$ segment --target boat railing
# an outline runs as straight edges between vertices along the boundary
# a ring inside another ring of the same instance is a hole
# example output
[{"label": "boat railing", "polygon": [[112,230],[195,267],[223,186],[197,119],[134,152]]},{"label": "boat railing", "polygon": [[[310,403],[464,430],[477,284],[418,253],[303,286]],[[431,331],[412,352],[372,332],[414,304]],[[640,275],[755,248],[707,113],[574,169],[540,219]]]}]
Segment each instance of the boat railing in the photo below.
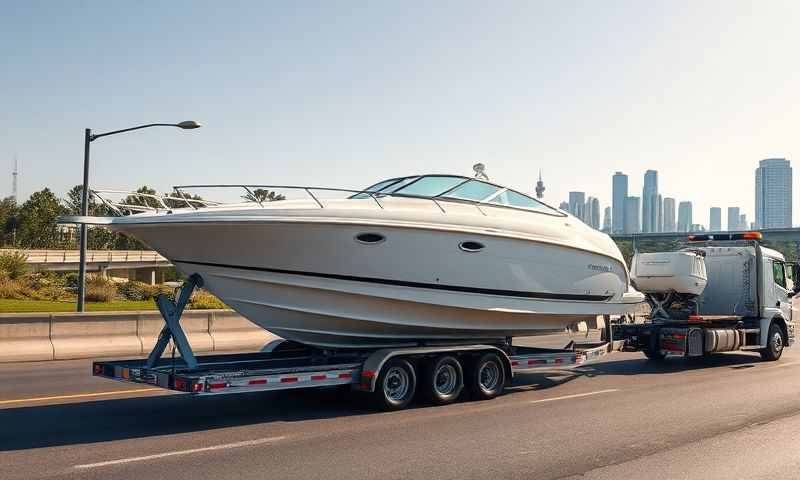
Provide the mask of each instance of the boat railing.
[{"label": "boat railing", "polygon": [[[197,184],[195,185],[178,185],[173,187],[174,195],[160,195],[119,190],[91,190],[91,193],[113,212],[118,215],[132,214],[144,212],[154,212],[204,208],[239,203],[203,200],[186,193],[191,190],[196,191],[202,189],[238,189],[245,194],[241,196],[245,201],[257,204],[263,208],[269,203],[282,200],[282,195],[274,195],[279,192],[288,190],[301,192],[314,201],[317,206],[322,209],[326,208],[324,201],[329,200],[323,196],[327,193],[346,194],[346,198],[369,198],[383,211],[387,206],[383,199],[391,197],[396,198],[409,198],[429,201],[443,213],[447,213],[443,203],[454,203],[474,206],[483,216],[487,215],[481,207],[488,206],[549,215],[553,213],[479,200],[440,196],[433,196],[375,191],[324,187],[289,185],[237,184]],[[109,199],[108,195],[124,195],[123,200],[113,201]],[[140,199],[140,203],[132,203],[131,197]],[[264,191],[271,192],[273,195],[265,195]]]}]

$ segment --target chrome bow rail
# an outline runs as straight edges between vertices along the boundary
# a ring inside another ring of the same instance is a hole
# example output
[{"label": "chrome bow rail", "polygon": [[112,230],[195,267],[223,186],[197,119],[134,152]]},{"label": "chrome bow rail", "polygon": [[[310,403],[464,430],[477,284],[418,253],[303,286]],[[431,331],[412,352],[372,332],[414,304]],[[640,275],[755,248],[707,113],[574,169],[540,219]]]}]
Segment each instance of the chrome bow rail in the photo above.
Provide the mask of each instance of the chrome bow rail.
[{"label": "chrome bow rail", "polygon": [[[474,206],[483,216],[487,215],[481,207],[497,207],[547,215],[564,216],[563,212],[553,209],[553,212],[488,202],[489,198],[481,200],[466,199],[446,196],[448,192],[435,196],[336,188],[288,185],[230,184],[198,184],[196,185],[180,185],[172,187],[176,195],[158,195],[118,190],[91,190],[92,195],[117,215],[131,214],[145,212],[173,211],[177,209],[194,209],[235,204],[231,202],[223,202],[194,199],[185,191],[201,189],[238,189],[247,194],[242,197],[247,202],[257,203],[261,208],[275,199],[260,199],[256,192],[261,189],[273,191],[290,190],[303,192],[317,204],[321,209],[325,209],[324,198],[320,193],[347,193],[346,199],[369,198],[381,209],[386,209],[381,200],[388,197],[401,198],[410,198],[430,201],[443,213],[447,213],[442,204],[444,202]],[[131,204],[127,197],[134,197],[144,199],[144,204]],[[127,196],[122,201],[112,201],[107,197],[115,194]]]}]

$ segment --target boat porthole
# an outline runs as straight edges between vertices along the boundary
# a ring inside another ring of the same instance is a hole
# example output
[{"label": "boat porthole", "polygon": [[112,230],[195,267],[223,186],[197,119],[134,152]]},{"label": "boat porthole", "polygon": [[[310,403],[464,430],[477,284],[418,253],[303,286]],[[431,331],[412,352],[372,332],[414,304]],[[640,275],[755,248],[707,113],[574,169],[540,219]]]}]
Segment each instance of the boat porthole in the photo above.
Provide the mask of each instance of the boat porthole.
[{"label": "boat porthole", "polygon": [[459,244],[459,248],[463,251],[471,253],[478,252],[485,248],[482,243],[474,241],[466,241]]},{"label": "boat porthole", "polygon": [[385,237],[383,235],[376,233],[361,233],[355,236],[355,240],[363,244],[376,244],[385,241]]}]

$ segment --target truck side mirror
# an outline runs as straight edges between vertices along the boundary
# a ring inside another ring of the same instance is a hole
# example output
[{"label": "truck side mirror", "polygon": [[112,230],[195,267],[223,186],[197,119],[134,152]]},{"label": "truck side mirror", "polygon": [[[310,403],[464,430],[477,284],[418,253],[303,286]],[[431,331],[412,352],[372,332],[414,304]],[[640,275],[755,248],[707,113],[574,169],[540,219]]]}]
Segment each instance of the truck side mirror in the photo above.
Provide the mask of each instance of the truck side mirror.
[{"label": "truck side mirror", "polygon": [[795,294],[800,292],[800,263],[793,263],[789,265],[790,267],[791,273],[790,277],[792,281],[793,285],[793,291]]}]

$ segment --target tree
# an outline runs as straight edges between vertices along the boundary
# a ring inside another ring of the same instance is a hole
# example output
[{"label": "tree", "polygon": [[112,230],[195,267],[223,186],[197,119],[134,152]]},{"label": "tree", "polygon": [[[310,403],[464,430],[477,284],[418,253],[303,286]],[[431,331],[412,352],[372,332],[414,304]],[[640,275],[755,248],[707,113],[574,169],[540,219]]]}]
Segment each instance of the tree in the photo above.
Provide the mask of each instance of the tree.
[{"label": "tree", "polygon": [[[204,200],[201,196],[197,195],[193,195],[182,192],[177,189],[173,189],[173,192],[169,195],[177,200],[169,199],[165,199],[165,204],[171,208],[189,208],[188,202],[181,199],[194,200]],[[198,207],[202,205],[202,204],[194,202],[190,202],[193,206]]]},{"label": "tree", "polygon": [[[149,196],[141,196],[131,194],[120,202],[127,205],[133,205],[146,206],[152,208],[163,208],[163,205],[157,200]],[[136,190],[137,193],[149,195],[156,195],[156,190],[145,185]]]},{"label": "tree", "polygon": [[283,200],[286,198],[284,195],[271,191],[264,189],[256,189],[251,192],[241,197],[248,201],[261,203],[268,202]]},{"label": "tree", "polygon": [[55,223],[57,218],[68,213],[66,209],[50,189],[46,188],[33,194],[22,206],[19,211],[18,244],[25,248],[61,248],[64,244],[59,226]]},{"label": "tree", "polygon": [[14,198],[12,197],[7,197],[0,201],[0,245],[14,244],[14,233],[18,226],[18,219],[19,209]]}]

